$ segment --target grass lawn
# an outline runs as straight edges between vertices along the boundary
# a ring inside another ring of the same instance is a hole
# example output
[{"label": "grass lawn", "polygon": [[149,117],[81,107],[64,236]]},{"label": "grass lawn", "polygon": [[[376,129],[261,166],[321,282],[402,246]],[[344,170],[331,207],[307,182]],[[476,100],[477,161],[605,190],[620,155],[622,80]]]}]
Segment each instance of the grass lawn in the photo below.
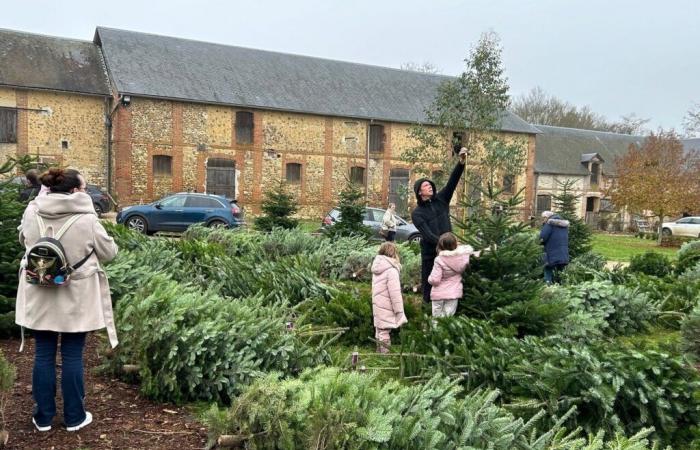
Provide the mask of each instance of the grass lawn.
[{"label": "grass lawn", "polygon": [[594,233],[592,237],[593,251],[597,252],[610,261],[614,261],[629,262],[633,256],[644,253],[650,250],[662,253],[672,258],[674,258],[678,249],[672,248],[661,247],[657,245],[656,241],[636,238],[631,235],[618,235],[598,233]]}]

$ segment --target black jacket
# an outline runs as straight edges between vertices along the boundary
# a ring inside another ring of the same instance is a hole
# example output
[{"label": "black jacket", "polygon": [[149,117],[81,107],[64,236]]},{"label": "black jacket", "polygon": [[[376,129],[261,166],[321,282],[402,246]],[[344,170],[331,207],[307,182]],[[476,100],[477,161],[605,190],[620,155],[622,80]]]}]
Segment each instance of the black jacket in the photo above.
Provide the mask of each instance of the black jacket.
[{"label": "black jacket", "polygon": [[[416,181],[414,185],[414,190],[417,200],[417,206],[412,213],[412,221],[421,234],[421,255],[423,259],[433,259],[436,255],[436,247],[441,234],[452,231],[450,216],[450,202],[461,177],[464,171],[464,165],[460,161],[453,170],[445,187],[437,193],[435,185],[430,179],[422,178]],[[420,185],[427,180],[433,186],[433,198],[423,202],[419,194]]]},{"label": "black jacket", "polygon": [[31,200],[37,196],[40,191],[41,187],[41,185],[31,185],[23,189],[20,193],[20,200],[23,201],[27,201]]}]

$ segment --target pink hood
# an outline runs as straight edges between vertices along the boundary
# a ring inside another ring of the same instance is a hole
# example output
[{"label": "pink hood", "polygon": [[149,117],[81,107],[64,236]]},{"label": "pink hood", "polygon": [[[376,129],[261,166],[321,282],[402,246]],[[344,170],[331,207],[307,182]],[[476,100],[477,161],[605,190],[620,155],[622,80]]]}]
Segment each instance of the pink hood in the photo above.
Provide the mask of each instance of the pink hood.
[{"label": "pink hood", "polygon": [[402,295],[400,281],[400,270],[401,266],[396,260],[382,255],[377,255],[374,259],[371,270],[373,275],[372,278],[372,300],[374,324],[375,328],[386,329],[397,328],[407,322],[404,312]]}]

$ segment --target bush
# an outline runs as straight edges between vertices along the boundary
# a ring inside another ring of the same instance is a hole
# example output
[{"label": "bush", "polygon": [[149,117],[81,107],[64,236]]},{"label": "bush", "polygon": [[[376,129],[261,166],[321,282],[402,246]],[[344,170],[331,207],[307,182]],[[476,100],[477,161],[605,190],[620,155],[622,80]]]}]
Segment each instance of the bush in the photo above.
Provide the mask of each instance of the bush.
[{"label": "bush", "polygon": [[640,255],[636,255],[632,257],[629,267],[629,270],[634,273],[641,273],[659,277],[663,277],[671,273],[672,269],[672,264],[668,257],[660,253],[652,251],[648,251]]},{"label": "bush", "polygon": [[700,362],[700,304],[693,309],[693,311],[681,322],[681,332],[683,340],[683,350],[693,358],[695,362]]},{"label": "bush", "polygon": [[348,345],[364,345],[373,343],[374,331],[371,293],[361,293],[356,290],[350,290],[340,292],[330,300],[320,299],[315,299],[304,302],[299,305],[300,321],[322,326],[339,327],[344,327],[348,328],[341,337],[339,342]]},{"label": "bush", "polygon": [[237,398],[229,409],[223,410],[213,407],[203,417],[214,439],[221,434],[234,434],[245,437],[245,447],[252,449],[312,448],[321,449],[443,449],[450,448],[508,450],[558,449],[562,450],[625,449],[648,449],[647,430],[629,440],[618,435],[608,448],[600,433],[587,439],[577,438],[577,432],[568,432],[562,425],[569,415],[552,420],[553,426],[540,432],[536,425],[542,421],[542,413],[527,422],[496,405],[498,391],[477,391],[466,394],[453,382],[441,377],[434,377],[423,385],[405,386],[395,382],[383,383],[373,376],[327,368],[305,371],[298,380],[281,380],[278,374],[272,374],[258,381]]},{"label": "bush", "polygon": [[677,254],[678,259],[677,268],[677,273],[682,273],[686,270],[695,266],[700,263],[700,240],[695,240],[683,244]]}]

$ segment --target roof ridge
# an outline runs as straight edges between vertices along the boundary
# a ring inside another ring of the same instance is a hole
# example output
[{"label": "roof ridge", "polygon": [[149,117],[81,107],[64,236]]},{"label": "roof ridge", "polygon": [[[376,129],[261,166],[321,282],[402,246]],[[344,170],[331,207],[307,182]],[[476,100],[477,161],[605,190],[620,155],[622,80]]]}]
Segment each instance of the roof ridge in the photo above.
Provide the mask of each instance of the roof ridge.
[{"label": "roof ridge", "polygon": [[40,33],[30,32],[18,30],[9,29],[0,27],[0,32],[6,32],[19,35],[27,35],[48,38],[59,40],[71,41],[76,42],[89,44],[94,45],[93,40],[84,40],[75,38],[59,36],[51,35]]},{"label": "roof ridge", "polygon": [[648,136],[640,135],[634,135],[623,133],[618,133],[610,131],[585,129],[570,127],[566,127],[551,125],[540,124],[532,123],[531,125],[536,127],[553,128],[565,130],[568,130],[585,133],[595,133],[606,134],[623,137],[645,138]]},{"label": "roof ridge", "polygon": [[220,46],[228,48],[234,48],[269,53],[269,54],[291,56],[326,61],[345,64],[350,64],[359,66],[376,68],[401,72],[404,73],[415,74],[419,76],[449,79],[456,79],[458,75],[433,74],[408,70],[392,67],[331,58],[322,57],[289,52],[283,52],[244,46],[227,44],[218,42],[207,41],[153,33],[109,27],[97,26],[97,32],[101,29],[138,34],[163,38]]}]

